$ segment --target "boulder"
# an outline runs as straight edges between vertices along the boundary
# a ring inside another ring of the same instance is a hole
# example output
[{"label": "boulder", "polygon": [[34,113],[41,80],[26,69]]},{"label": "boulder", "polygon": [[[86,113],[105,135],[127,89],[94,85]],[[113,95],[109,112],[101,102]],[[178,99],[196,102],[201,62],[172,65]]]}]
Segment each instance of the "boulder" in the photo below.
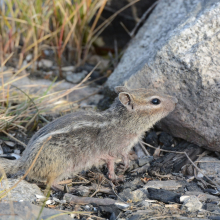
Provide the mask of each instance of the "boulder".
[{"label": "boulder", "polygon": [[123,56],[121,61],[106,83],[107,88],[113,91],[114,86],[125,84],[130,88],[153,88],[177,97],[179,101],[174,112],[170,114],[167,118],[161,121],[160,127],[174,136],[182,138],[186,140],[215,151],[220,151],[220,119],[219,115],[220,109],[220,98],[219,100],[220,89],[220,3],[218,0],[164,0],[159,2],[156,7],[131,43]]}]

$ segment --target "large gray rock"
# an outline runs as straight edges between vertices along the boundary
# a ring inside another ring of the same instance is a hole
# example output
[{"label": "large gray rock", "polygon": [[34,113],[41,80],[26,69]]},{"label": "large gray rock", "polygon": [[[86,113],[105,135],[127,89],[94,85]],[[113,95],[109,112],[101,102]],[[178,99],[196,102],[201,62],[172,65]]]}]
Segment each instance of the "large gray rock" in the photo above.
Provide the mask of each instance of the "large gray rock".
[{"label": "large gray rock", "polygon": [[156,88],[177,97],[179,101],[175,111],[162,121],[161,126],[171,134],[212,150],[220,151],[220,101],[219,97],[220,91],[220,6],[219,0],[164,0],[159,2],[157,6],[131,43],[118,66],[107,82],[107,87],[113,90],[114,86],[125,84],[130,88]]}]

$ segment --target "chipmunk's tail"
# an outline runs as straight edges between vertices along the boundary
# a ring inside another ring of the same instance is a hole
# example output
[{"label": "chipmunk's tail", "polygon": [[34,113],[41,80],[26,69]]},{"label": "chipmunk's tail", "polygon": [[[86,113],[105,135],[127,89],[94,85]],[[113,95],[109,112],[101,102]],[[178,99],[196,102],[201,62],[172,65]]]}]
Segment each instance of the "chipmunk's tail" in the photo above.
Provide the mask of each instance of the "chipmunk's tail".
[{"label": "chipmunk's tail", "polygon": [[0,158],[0,174],[5,174],[3,173],[10,174],[15,174],[21,169],[22,169],[21,163],[20,160],[11,160],[3,158]]}]

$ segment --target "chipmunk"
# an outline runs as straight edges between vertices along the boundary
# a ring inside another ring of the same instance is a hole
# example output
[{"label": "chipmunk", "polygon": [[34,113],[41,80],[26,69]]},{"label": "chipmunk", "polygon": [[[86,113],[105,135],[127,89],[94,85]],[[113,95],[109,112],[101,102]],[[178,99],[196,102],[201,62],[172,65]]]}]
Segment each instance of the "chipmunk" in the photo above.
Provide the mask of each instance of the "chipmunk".
[{"label": "chipmunk", "polygon": [[[0,166],[4,169],[7,174],[14,174],[20,170],[26,171],[32,163],[41,147],[45,143],[37,159],[29,173],[27,178],[39,181],[46,181],[56,188],[56,184],[63,179],[71,177],[83,170],[87,170],[93,166],[99,166],[106,162],[108,169],[108,178],[115,181],[117,178],[114,171],[114,164],[116,159],[121,158],[124,164],[125,170],[129,167],[129,163],[128,154],[131,149],[153,125],[174,110],[177,99],[171,96],[165,95],[153,90],[141,89],[130,90],[123,86],[114,88],[118,95],[111,107],[107,110],[103,112],[93,112],[79,111],[75,113],[71,113],[61,117],[51,122],[38,131],[30,140],[20,159],[16,160],[9,160],[2,158],[0,160]],[[52,138],[46,142],[48,137]]]}]

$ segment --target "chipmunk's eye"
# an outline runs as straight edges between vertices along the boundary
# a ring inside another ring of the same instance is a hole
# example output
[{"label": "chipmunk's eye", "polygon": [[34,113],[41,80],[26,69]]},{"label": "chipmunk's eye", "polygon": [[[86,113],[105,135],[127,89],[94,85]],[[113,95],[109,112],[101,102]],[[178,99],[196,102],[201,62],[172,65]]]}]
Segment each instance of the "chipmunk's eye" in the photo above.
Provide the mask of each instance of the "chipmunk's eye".
[{"label": "chipmunk's eye", "polygon": [[156,98],[154,99],[152,99],[151,102],[152,104],[156,105],[160,104],[160,100]]}]

